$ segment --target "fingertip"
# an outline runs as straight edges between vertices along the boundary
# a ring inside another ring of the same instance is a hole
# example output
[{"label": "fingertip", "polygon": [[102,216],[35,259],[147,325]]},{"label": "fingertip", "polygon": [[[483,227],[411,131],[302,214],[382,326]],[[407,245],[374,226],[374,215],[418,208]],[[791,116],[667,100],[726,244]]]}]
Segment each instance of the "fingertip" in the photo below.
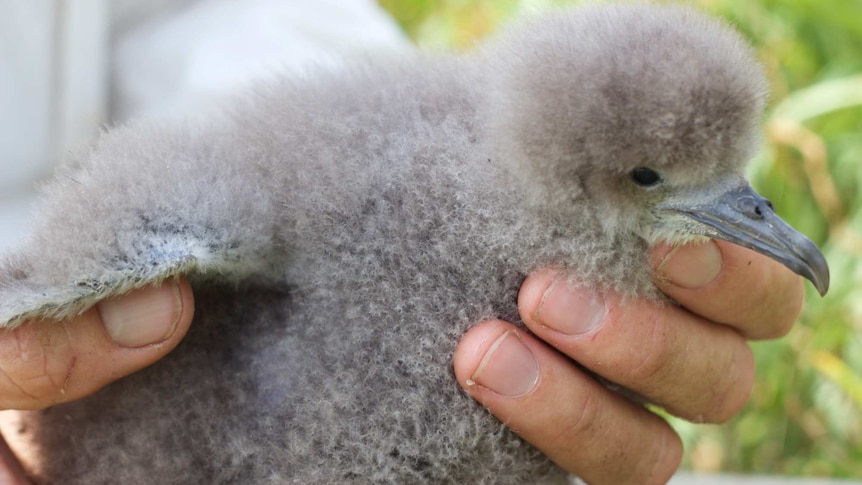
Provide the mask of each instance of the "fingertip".
[{"label": "fingertip", "polygon": [[102,302],[78,319],[88,322],[63,322],[77,355],[73,372],[68,377],[64,401],[79,399],[96,391],[116,380],[149,366],[166,356],[180,343],[190,327],[194,313],[194,298],[191,286],[186,277],[177,277],[163,282],[159,285],[138,290],[112,300]]},{"label": "fingertip", "polygon": [[721,249],[713,239],[703,243],[690,243],[672,247],[666,244],[660,244],[653,248],[651,258],[656,278],[660,284],[672,285],[688,289],[696,289],[705,288],[716,280],[723,268],[723,255]]},{"label": "fingertip", "polygon": [[[647,484],[665,483],[681,461],[681,442],[672,429],[660,418],[606,389],[559,354],[513,325],[499,320],[490,320],[477,325],[465,334],[455,351],[455,372],[458,381],[469,394],[520,436],[535,446],[560,466],[592,483]],[[486,382],[488,367],[499,366],[496,376],[515,381],[524,380],[532,382],[532,388],[525,392],[523,387],[507,382],[502,389],[492,389],[493,383]],[[536,366],[537,376],[523,370],[531,366]]]},{"label": "fingertip", "polygon": [[180,299],[180,310],[174,332],[170,339],[180,341],[188,331],[192,323],[195,311],[194,298],[193,290],[190,283],[186,277],[180,275],[176,281]]},{"label": "fingertip", "polygon": [[476,391],[476,383],[473,378],[483,359],[494,342],[507,332],[515,327],[507,322],[495,319],[480,323],[469,329],[456,346],[453,359],[453,366],[457,381],[468,392]]},{"label": "fingertip", "polygon": [[522,284],[517,298],[519,313],[525,321],[533,321],[541,309],[543,300],[549,289],[559,278],[558,273],[550,269],[541,269],[529,275]]},{"label": "fingertip", "polygon": [[[787,333],[801,311],[804,289],[801,278],[775,260],[751,250],[726,241],[713,240],[708,243],[682,246],[670,249],[665,245],[658,245],[652,249],[651,258],[655,276],[654,281],[659,289],[690,311],[712,321],[733,327],[747,338],[758,339],[779,337]],[[716,267],[719,271],[712,277],[712,272]]]},{"label": "fingertip", "polygon": [[52,405],[85,397],[117,379],[153,364],[176,347],[189,329],[194,311],[194,301],[191,286],[185,278],[176,278],[157,288],[141,289],[107,303],[102,303],[73,319],[61,321],[31,321],[11,330],[0,342],[0,409],[41,409]]},{"label": "fingertip", "polygon": [[657,448],[654,462],[654,467],[644,480],[644,483],[666,484],[676,472],[682,462],[684,447],[680,436],[669,426],[665,425],[657,426],[656,435]]},{"label": "fingertip", "polygon": [[109,338],[119,346],[129,348],[139,348],[174,340],[175,333],[180,330],[180,339],[188,328],[193,312],[193,299],[190,285],[186,279],[175,278],[154,286],[140,289],[122,296],[102,301],[96,306],[100,318]]},{"label": "fingertip", "polygon": [[[137,290],[117,300],[118,313],[134,313],[138,305],[151,306],[152,310],[145,310],[135,315],[128,315],[127,325],[153,328],[156,330],[128,330],[132,337],[122,341],[114,341],[106,327],[105,333],[108,341],[102,349],[102,357],[87,360],[95,364],[99,360],[115,362],[115,367],[110,380],[103,384],[145,368],[163,358],[180,343],[190,328],[194,314],[194,298],[192,288],[187,278],[181,276],[164,282],[159,286]],[[108,322],[102,320],[102,325],[109,326]],[[99,311],[100,316],[105,311]]]}]

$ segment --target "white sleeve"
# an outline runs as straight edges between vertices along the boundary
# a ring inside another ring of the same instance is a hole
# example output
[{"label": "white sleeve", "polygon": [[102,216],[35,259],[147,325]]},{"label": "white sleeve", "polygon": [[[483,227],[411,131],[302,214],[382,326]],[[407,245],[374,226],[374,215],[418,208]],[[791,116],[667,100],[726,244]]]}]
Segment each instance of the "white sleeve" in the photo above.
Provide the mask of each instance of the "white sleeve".
[{"label": "white sleeve", "polygon": [[66,2],[0,0],[0,107],[0,183],[0,249],[20,240],[25,233],[29,207],[34,197],[34,184],[45,176],[62,156],[90,140],[106,120],[107,98],[108,0],[81,0]]},{"label": "white sleeve", "polygon": [[65,154],[88,144],[106,122],[123,122],[131,117],[162,116],[185,111],[227,92],[234,91],[253,80],[285,71],[299,75],[310,65],[333,65],[346,58],[412,48],[396,24],[373,0],[159,0],[144,2],[125,0],[80,0],[65,2],[0,0],[0,107],[0,180],[0,252],[24,238],[35,194],[33,188]]}]

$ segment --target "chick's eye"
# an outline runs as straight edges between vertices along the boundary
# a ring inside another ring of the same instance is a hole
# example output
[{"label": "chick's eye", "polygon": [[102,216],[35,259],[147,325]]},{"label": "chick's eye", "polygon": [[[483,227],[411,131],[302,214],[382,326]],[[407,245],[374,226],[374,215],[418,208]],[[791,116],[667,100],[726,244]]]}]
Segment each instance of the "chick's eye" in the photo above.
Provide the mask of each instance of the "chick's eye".
[{"label": "chick's eye", "polygon": [[655,185],[662,181],[660,174],[650,168],[640,167],[629,172],[631,177],[634,182],[643,187],[647,187]]}]

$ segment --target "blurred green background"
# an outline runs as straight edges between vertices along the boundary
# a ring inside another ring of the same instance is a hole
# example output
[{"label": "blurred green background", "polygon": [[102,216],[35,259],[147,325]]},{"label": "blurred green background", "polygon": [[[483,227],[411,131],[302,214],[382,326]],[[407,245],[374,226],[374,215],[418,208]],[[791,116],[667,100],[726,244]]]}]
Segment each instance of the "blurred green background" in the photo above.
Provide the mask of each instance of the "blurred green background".
[{"label": "blurred green background", "polygon": [[[691,0],[693,4],[729,20],[754,45],[767,69],[773,96],[764,119],[764,149],[749,171],[755,188],[773,201],[779,213],[822,247],[832,270],[831,292],[822,300],[809,284],[801,320],[784,339],[753,344],[758,366],[757,382],[749,405],[738,417],[723,425],[696,425],[671,419],[686,444],[684,467],[694,470],[862,478],[862,259],[862,198],[858,192],[862,181],[862,0]],[[580,3],[576,0],[379,0],[421,48],[436,50],[463,50],[517,16],[538,12],[560,5]]]}]

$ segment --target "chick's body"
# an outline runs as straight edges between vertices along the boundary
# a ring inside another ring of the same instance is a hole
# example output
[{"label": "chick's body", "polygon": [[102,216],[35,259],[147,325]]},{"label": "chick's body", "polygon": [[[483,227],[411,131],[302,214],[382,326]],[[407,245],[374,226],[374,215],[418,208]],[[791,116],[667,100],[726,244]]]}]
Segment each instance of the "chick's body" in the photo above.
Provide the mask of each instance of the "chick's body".
[{"label": "chick's body", "polygon": [[661,173],[668,186],[687,190],[718,180],[736,180],[754,145],[764,83],[746,47],[728,29],[685,8],[632,5],[585,8],[533,22],[467,58],[427,57],[351,68],[306,82],[284,81],[260,88],[217,119],[167,128],[143,121],[109,133],[84,161],[64,168],[52,187],[33,241],[5,265],[6,292],[27,303],[34,288],[74,286],[29,313],[0,305],[6,316],[67,316],[103,297],[181,272],[190,273],[196,286],[198,316],[186,341],[166,359],[79,402],[57,406],[34,416],[45,455],[42,475],[61,483],[513,483],[566,481],[566,474],[496,421],[457,387],[451,368],[452,353],[460,336],[473,324],[493,316],[518,321],[515,297],[524,274],[548,265],[593,290],[656,298],[644,250],[661,238],[678,242],[709,234],[663,222],[652,208],[664,189],[633,184],[630,171],[645,165]]},{"label": "chick's body", "polygon": [[[517,317],[514,297],[523,274],[542,260],[560,260],[566,249],[549,244],[556,239],[577,242],[570,227],[543,229],[517,188],[513,174],[504,172],[479,140],[474,83],[453,60],[416,70],[398,66],[363,72],[285,95],[282,85],[257,95],[253,106],[234,114],[221,137],[209,132],[178,138],[141,127],[125,128],[149,144],[163,135],[167,155],[207,153],[205,180],[196,165],[155,172],[150,167],[166,162],[146,155],[134,158],[136,178],[123,174],[104,182],[105,166],[91,171],[119,197],[136,189],[126,185],[159,184],[160,192],[140,195],[166,207],[187,207],[187,220],[172,210],[147,212],[152,240],[164,239],[162,231],[194,221],[181,231],[183,240],[199,241],[211,254],[236,245],[241,253],[236,264],[244,265],[250,249],[258,252],[265,278],[246,292],[215,285],[210,271],[195,283],[198,315],[186,342],[162,362],[83,401],[50,409],[39,419],[52,475],[87,483],[115,483],[119,472],[126,483],[337,483],[344,481],[406,483],[496,483],[563,475],[460,392],[451,371],[452,349],[470,324],[494,316]],[[128,137],[104,139],[96,154],[109,165],[130,148]],[[252,161],[242,174],[234,174],[236,159]],[[116,211],[118,201],[104,201],[106,210]]]},{"label": "chick's body", "polygon": [[[199,241],[209,255],[235,245],[242,254],[224,264],[244,266],[251,250],[261,257],[251,291],[239,291],[213,283],[219,276],[209,271],[195,279],[197,316],[186,342],[164,361],[81,402],[50,408],[39,420],[53,477],[80,477],[80,483],[115,483],[119,472],[126,483],[338,483],[345,481],[403,483],[516,483],[563,474],[464,395],[455,382],[450,363],[457,340],[471,324],[493,317],[517,318],[515,295],[525,273],[540,263],[572,261],[587,255],[571,253],[590,237],[569,225],[548,227],[543,214],[526,204],[515,174],[504,171],[479,139],[475,83],[454,60],[416,70],[401,66],[361,72],[286,96],[281,86],[257,95],[255,105],[230,120],[241,120],[218,137],[205,130],[199,139],[144,132],[142,127],[125,128],[149,144],[163,135],[166,154],[207,152],[206,177],[201,179],[200,167],[175,167],[155,173],[150,169],[164,160],[134,157],[136,178],[123,174],[105,183],[102,166],[92,173],[120,197],[136,190],[128,185],[159,184],[160,192],[146,195],[154,206],[186,207],[191,224],[180,232],[183,241]],[[176,209],[147,213],[153,241],[180,225]],[[128,137],[104,140],[97,153],[109,165],[130,148]],[[596,239],[591,249],[606,258],[621,254]],[[576,203],[563,213],[581,220],[594,217]],[[234,175],[236,159],[249,160],[257,170]],[[632,265],[605,265],[623,275]],[[118,201],[104,201],[106,210],[116,211]],[[331,96],[342,91],[345,97],[333,103]]]}]

